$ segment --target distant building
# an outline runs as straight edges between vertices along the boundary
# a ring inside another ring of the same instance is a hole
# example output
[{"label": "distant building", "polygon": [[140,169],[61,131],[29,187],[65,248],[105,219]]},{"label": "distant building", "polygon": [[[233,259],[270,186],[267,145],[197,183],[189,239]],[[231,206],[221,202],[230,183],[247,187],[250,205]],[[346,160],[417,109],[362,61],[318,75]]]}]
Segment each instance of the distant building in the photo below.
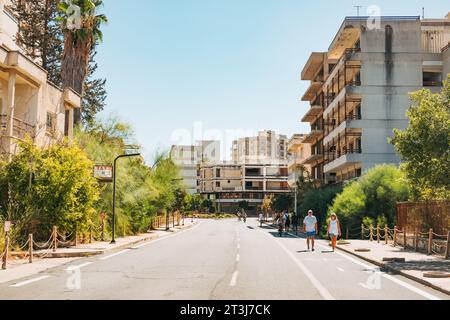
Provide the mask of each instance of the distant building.
[{"label": "distant building", "polygon": [[239,208],[239,202],[246,201],[249,205],[248,213],[255,213],[262,204],[265,196],[273,196],[279,194],[285,194],[291,192],[288,182],[288,168],[286,163],[268,164],[238,164],[231,162],[229,163],[202,164],[200,168],[200,192],[203,198],[212,200],[218,212],[236,213]]},{"label": "distant building", "polygon": [[279,135],[272,131],[266,130],[258,133],[258,136],[241,138],[233,142],[232,153],[232,161],[235,163],[274,163],[278,161],[284,162],[287,158],[287,137],[284,135]]},{"label": "distant building", "polygon": [[409,93],[424,88],[437,92],[442,89],[442,82],[447,76],[450,70],[449,53],[448,45],[450,41],[450,14],[444,19],[428,19],[422,20],[418,17],[381,17],[380,28],[369,28],[366,22],[369,17],[346,17],[327,52],[313,52],[303,69],[301,79],[310,81],[310,86],[301,100],[309,102],[311,106],[302,120],[311,124],[311,131],[303,141],[311,146],[311,156],[304,160],[302,164],[310,166],[313,177],[325,183],[341,182],[359,177],[364,172],[378,164],[400,164],[400,158],[393,146],[388,143],[388,139],[393,136],[393,128],[404,129],[409,125],[406,113],[410,105]]},{"label": "distant building", "polygon": [[189,194],[194,194],[199,192],[198,185],[198,174],[199,166],[203,163],[215,163],[220,161],[221,155],[220,141],[200,141],[195,145],[174,145],[171,149],[170,155],[175,164],[179,166],[184,183]]}]

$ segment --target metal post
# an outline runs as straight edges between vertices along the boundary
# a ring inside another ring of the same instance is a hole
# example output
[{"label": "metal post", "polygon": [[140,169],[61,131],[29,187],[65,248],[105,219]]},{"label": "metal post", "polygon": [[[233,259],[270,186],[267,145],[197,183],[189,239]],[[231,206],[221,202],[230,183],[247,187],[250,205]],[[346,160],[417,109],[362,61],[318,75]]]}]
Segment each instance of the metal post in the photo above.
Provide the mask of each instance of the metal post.
[{"label": "metal post", "polygon": [[433,229],[430,229],[429,232],[428,249],[428,255],[432,255],[432,250],[433,234]]},{"label": "metal post", "polygon": [[116,198],[116,176],[117,162],[120,158],[141,156],[139,155],[141,154],[131,154],[127,155],[121,155],[115,158],[114,162],[113,171],[113,207],[112,214],[113,212],[112,223],[112,239],[111,244],[116,244],[115,237],[115,218]]},{"label": "metal post", "polygon": [[9,253],[9,240],[10,242],[9,236],[9,232],[8,230],[5,234],[5,243],[4,254],[2,260],[2,269],[5,270],[7,269],[7,261]]},{"label": "metal post", "polygon": [[57,228],[55,225],[53,228],[53,252],[56,252],[57,246]]},{"label": "metal post", "polygon": [[29,243],[28,247],[29,251],[29,262],[30,264],[33,263],[33,234],[29,234]]}]

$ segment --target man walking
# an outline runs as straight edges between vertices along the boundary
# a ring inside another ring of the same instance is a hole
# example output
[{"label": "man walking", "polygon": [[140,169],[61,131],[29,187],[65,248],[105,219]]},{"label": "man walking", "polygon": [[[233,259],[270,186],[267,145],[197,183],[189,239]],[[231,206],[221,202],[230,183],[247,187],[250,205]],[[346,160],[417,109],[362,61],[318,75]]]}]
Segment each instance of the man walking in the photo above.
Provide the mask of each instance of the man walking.
[{"label": "man walking", "polygon": [[313,253],[315,250],[315,238],[317,234],[318,236],[318,225],[317,218],[313,215],[313,211],[309,209],[308,215],[304,220],[304,232],[306,233],[307,239],[307,246],[309,251],[310,249],[310,241],[311,243]]}]

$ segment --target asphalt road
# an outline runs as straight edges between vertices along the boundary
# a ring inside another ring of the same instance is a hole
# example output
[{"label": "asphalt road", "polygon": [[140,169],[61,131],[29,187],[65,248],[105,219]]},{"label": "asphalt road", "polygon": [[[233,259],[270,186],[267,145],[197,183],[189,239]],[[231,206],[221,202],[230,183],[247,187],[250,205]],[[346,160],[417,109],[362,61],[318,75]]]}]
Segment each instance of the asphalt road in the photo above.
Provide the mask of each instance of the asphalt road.
[{"label": "asphalt road", "polygon": [[305,240],[292,237],[278,239],[277,231],[268,227],[260,228],[255,219],[246,224],[233,220],[217,221],[203,221],[191,229],[132,248],[100,256],[77,260],[68,264],[31,277],[0,285],[0,299],[90,299],[114,299],[177,300],[181,299],[198,300],[266,300],[270,299],[303,300],[341,299],[350,300],[415,300],[446,299],[450,297],[400,276],[381,273],[377,267],[354,257],[340,252],[329,253],[325,242],[319,242],[315,252],[306,252]]}]

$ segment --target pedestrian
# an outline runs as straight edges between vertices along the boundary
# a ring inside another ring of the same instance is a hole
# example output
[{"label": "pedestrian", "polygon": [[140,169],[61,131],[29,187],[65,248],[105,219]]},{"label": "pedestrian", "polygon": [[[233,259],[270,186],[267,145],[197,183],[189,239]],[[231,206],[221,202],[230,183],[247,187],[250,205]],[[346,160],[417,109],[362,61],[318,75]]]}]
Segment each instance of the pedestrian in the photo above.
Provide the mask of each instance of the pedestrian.
[{"label": "pedestrian", "polygon": [[[314,215],[312,210],[308,210],[308,214],[305,218],[303,223],[304,225],[304,232],[306,233],[307,239],[307,246],[309,251],[312,246],[312,250],[314,253],[315,249],[315,238],[317,234],[318,236],[318,224],[317,219]],[[310,245],[311,242],[311,247]]]},{"label": "pedestrian", "polygon": [[280,214],[279,216],[278,214],[278,221],[277,219],[278,226],[279,236],[281,237],[283,236],[284,226],[285,228],[284,214]]},{"label": "pedestrian", "polygon": [[337,246],[337,242],[338,238],[342,236],[340,224],[337,216],[335,212],[331,213],[330,220],[327,231],[327,237],[330,237],[332,245],[333,251],[334,252]]},{"label": "pedestrian", "polygon": [[244,223],[246,223],[247,219],[247,214],[245,210],[243,210],[243,215]]},{"label": "pedestrian", "polygon": [[294,212],[292,216],[292,222],[293,230],[297,236],[298,234],[298,217],[296,213]]},{"label": "pedestrian", "polygon": [[262,211],[259,213],[259,218],[260,226],[262,227],[263,226],[264,218]]},{"label": "pedestrian", "polygon": [[290,231],[291,221],[289,213],[286,213],[285,216],[285,229],[286,233]]}]

